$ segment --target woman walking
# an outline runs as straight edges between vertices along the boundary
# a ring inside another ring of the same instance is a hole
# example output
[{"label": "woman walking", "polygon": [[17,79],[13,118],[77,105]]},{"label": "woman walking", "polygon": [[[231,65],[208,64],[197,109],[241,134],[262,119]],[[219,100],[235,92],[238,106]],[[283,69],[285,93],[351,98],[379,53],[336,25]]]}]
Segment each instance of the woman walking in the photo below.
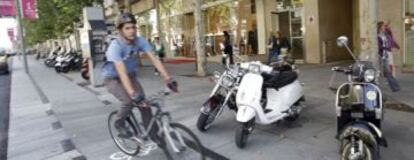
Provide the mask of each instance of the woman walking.
[{"label": "woman walking", "polygon": [[397,92],[400,90],[400,86],[395,78],[392,73],[392,67],[390,67],[390,64],[392,64],[392,49],[394,46],[392,45],[393,41],[387,32],[386,25],[384,22],[379,22],[378,25],[378,46],[379,50],[380,62],[383,72],[384,77],[386,78],[390,87],[393,92]]}]

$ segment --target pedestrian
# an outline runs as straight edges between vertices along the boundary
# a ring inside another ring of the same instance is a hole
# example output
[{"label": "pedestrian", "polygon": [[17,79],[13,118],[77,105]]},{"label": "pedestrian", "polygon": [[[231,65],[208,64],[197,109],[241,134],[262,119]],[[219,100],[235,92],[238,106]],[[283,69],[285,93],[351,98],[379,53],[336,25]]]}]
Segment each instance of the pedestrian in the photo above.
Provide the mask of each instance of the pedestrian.
[{"label": "pedestrian", "polygon": [[[153,49],[148,41],[144,38],[137,36],[137,22],[134,16],[129,13],[123,13],[116,19],[116,27],[119,32],[119,36],[111,42],[106,53],[107,60],[102,69],[102,74],[104,78],[104,84],[108,91],[110,93],[122,103],[122,104],[117,113],[117,119],[115,122],[115,127],[118,132],[117,137],[123,139],[128,139],[133,138],[134,134],[127,126],[126,121],[132,112],[132,108],[139,104],[139,108],[142,118],[143,124],[147,130],[153,115],[145,96],[144,91],[137,78],[138,60],[137,60],[139,56],[144,54],[149,60],[158,70],[162,76],[164,81],[172,91],[177,91],[177,84],[171,77],[161,62],[153,55]],[[141,147],[142,154],[148,154],[150,150],[155,149],[157,145],[152,141],[163,141],[157,134],[159,129],[157,123],[149,132],[151,139],[140,139],[139,137],[135,137],[144,143]]]},{"label": "pedestrian", "polygon": [[223,31],[224,37],[224,43],[223,41],[224,49],[224,53],[228,56],[230,60],[230,64],[234,64],[233,55],[233,49],[232,44],[229,33],[227,31]]},{"label": "pedestrian", "polygon": [[393,75],[391,69],[390,65],[391,61],[390,57],[392,57],[392,50],[393,46],[392,43],[393,43],[388,33],[387,34],[386,24],[383,22],[378,22],[377,26],[378,30],[377,29],[378,35],[378,43],[379,53],[381,68],[382,68],[384,77],[386,78],[390,87],[393,92],[397,92],[401,89],[397,81]]},{"label": "pedestrian", "polygon": [[[155,39],[152,45],[153,45],[154,50],[156,55],[161,62],[164,62],[165,52],[165,48],[161,41],[159,37],[155,37]],[[158,75],[159,75],[159,73],[157,69],[155,67],[155,73],[153,74]]]},{"label": "pedestrian", "polygon": [[[391,50],[391,53],[396,53],[393,51],[398,50],[396,51],[400,50],[400,46],[398,44],[395,40],[395,38],[391,28],[390,21],[389,21],[385,23],[386,33],[392,49],[396,49],[395,50]],[[394,60],[393,56],[395,55],[391,54],[389,56],[389,63],[391,72],[394,77],[396,77],[396,69]]]},{"label": "pedestrian", "polygon": [[258,50],[258,33],[257,29],[256,24],[253,24],[252,27],[252,31],[251,29],[248,33],[248,39],[247,41],[248,45],[247,47],[249,51],[248,50],[248,55],[257,54]]},{"label": "pedestrian", "polygon": [[268,64],[270,64],[271,63],[273,58],[276,57],[277,60],[279,60],[279,56],[281,53],[282,48],[287,48],[288,52],[290,51],[291,47],[289,42],[287,39],[287,38],[282,37],[281,33],[278,31],[277,30],[276,34],[271,33],[271,35],[269,38],[268,43],[269,53],[268,60]]}]

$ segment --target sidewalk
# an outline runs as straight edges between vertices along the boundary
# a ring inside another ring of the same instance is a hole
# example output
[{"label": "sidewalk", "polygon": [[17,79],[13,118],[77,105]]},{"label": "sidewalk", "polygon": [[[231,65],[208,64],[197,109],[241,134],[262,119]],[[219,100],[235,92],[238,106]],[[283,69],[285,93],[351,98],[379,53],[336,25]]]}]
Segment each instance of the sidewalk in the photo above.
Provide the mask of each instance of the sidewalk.
[{"label": "sidewalk", "polygon": [[65,160],[74,159],[81,160],[85,158],[75,149],[71,140],[70,140],[62,127],[60,122],[51,109],[51,105],[47,98],[43,97],[41,89],[36,86],[28,75],[24,72],[21,61],[16,58],[14,61],[13,65],[10,108],[10,124],[8,142],[8,160],[15,160],[41,159],[60,160]]},{"label": "sidewalk", "polygon": [[[225,110],[219,119],[215,121],[211,129],[205,133],[199,132],[195,126],[201,104],[205,101],[214,85],[206,78],[198,78],[193,76],[195,64],[170,65],[167,66],[179,83],[180,93],[167,97],[165,109],[171,112],[173,119],[188,126],[200,139],[205,146],[218,154],[231,159],[276,159],[303,160],[332,160],[339,159],[337,150],[339,145],[335,138],[335,113],[333,105],[334,95],[327,87],[331,72],[328,66],[305,65],[301,67],[300,79],[305,85],[306,103],[307,107],[297,122],[291,123],[283,122],[266,126],[258,126],[254,132],[249,138],[247,147],[241,150],[236,147],[234,141],[234,129],[237,125],[232,111]],[[41,115],[49,107],[54,111],[55,119],[49,119],[43,120],[49,122],[60,121],[63,129],[59,129],[59,133],[66,135],[68,139],[72,140],[77,150],[88,159],[95,160],[109,159],[115,153],[119,152],[110,138],[106,124],[109,113],[119,107],[120,103],[107,93],[105,88],[92,88],[86,85],[78,73],[74,72],[64,75],[58,75],[51,69],[46,68],[41,62],[36,61],[29,57],[29,65],[33,78],[43,92],[49,103],[43,104],[41,98],[36,94],[36,87],[31,85],[29,78],[24,78],[23,70],[16,65],[13,72],[12,97],[12,108],[10,132],[16,133],[21,129],[26,129],[21,135],[34,126],[46,123],[42,121],[30,121],[37,125],[21,126],[17,121],[27,121],[27,116],[19,116],[15,113],[24,114],[16,109],[20,106],[42,106],[30,108],[30,116]],[[387,110],[384,126],[384,133],[388,140],[390,147],[382,150],[382,159],[389,159],[410,160],[414,159],[412,152],[414,148],[414,118],[413,113],[390,110]],[[140,71],[140,80],[148,95],[164,88],[161,84],[158,77],[153,75],[153,67],[143,67]],[[33,149],[42,146],[53,148],[48,145],[30,144],[31,149],[24,149],[16,147],[16,143],[9,143],[9,155],[13,152],[25,153],[29,150],[41,155],[45,153]],[[164,159],[163,155],[158,150],[147,157],[135,159]],[[221,70],[219,65],[209,64],[210,71]],[[390,94],[396,98],[408,96],[414,94],[407,90],[406,95]],[[402,86],[409,85],[412,79],[401,79]],[[46,133],[35,131],[41,137],[49,137]],[[18,141],[18,139],[11,137],[10,141]],[[414,105],[410,100],[404,103]],[[44,159],[42,156],[34,159]]]}]

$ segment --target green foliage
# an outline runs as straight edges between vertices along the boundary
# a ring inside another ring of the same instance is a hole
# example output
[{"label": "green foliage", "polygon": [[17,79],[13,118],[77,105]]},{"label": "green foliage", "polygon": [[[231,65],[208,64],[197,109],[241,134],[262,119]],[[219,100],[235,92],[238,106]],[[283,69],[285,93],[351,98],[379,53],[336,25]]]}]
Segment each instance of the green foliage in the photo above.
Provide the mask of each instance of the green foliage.
[{"label": "green foliage", "polygon": [[24,20],[23,23],[26,33],[26,40],[29,45],[32,45],[41,42],[43,42],[49,39],[60,38],[65,37],[73,32],[74,28],[74,23],[81,20],[82,13],[82,9],[85,7],[90,6],[94,3],[102,4],[104,0],[37,0],[37,4],[38,14],[39,18],[34,21],[30,21]]}]

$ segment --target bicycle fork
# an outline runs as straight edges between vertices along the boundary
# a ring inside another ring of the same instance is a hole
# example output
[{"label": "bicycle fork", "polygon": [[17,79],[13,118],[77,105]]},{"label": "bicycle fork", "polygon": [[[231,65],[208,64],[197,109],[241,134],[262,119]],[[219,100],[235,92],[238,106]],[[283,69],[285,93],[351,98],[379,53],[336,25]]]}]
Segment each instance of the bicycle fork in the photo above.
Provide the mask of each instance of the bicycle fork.
[{"label": "bicycle fork", "polygon": [[[169,121],[169,119],[163,119],[163,129],[167,140],[171,146],[174,152],[178,153],[179,152],[183,150],[184,150],[186,145],[184,140],[180,133],[176,130],[171,128],[168,124],[170,124]],[[176,137],[173,138],[176,138],[177,139],[181,146],[177,147],[176,142],[175,144],[172,136],[171,135],[172,131],[174,133]]]}]

